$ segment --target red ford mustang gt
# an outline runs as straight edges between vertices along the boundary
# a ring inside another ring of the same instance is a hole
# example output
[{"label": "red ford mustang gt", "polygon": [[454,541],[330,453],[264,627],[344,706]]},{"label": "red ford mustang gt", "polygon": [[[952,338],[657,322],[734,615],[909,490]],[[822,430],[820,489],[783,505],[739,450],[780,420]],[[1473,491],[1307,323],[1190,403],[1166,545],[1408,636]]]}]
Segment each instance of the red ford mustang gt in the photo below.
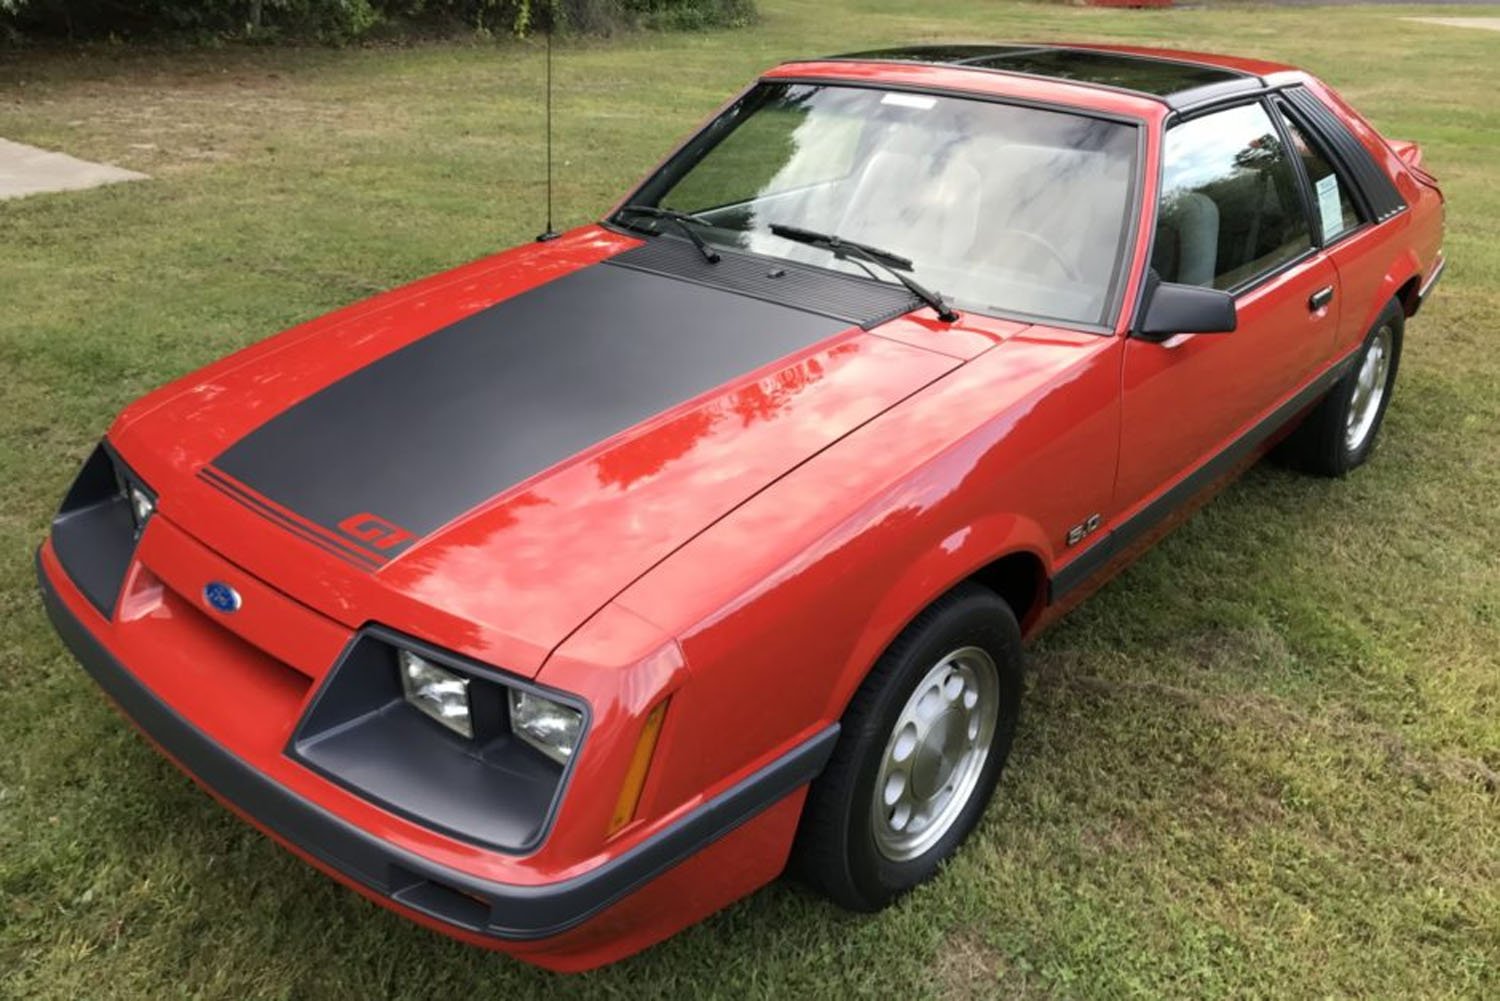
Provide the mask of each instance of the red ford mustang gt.
[{"label": "red ford mustang gt", "polygon": [[1339,476],[1369,457],[1396,377],[1404,327],[1442,274],[1443,199],[1415,144],[1387,141],[1325,85],[1302,72],[1261,61],[1097,46],[954,45],[872,52],[776,67],[714,116],[603,221],[397,289],[283,333],[158,390],[126,409],[82,468],[37,556],[43,596],[58,631],[102,688],[157,745],[226,805],[325,872],[423,925],[557,969],[584,969],[640,950],[774,878],[789,864],[843,906],[874,910],[928,877],[977,824],[1018,726],[1023,638],[1053,620],[1232,475],[1272,446],[1308,472]]}]

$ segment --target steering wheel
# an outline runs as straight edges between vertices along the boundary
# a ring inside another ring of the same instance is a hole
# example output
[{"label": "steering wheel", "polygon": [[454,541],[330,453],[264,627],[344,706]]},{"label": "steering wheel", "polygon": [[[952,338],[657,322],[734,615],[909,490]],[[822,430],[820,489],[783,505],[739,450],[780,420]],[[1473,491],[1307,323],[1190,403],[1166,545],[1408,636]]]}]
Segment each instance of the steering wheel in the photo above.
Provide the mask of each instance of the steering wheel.
[{"label": "steering wheel", "polygon": [[1017,238],[1045,252],[1068,279],[1074,282],[1082,282],[1082,277],[1065,256],[1047,239],[1035,233],[1018,229],[1008,229],[1002,231],[996,239],[996,243],[1003,243],[1012,238]]}]

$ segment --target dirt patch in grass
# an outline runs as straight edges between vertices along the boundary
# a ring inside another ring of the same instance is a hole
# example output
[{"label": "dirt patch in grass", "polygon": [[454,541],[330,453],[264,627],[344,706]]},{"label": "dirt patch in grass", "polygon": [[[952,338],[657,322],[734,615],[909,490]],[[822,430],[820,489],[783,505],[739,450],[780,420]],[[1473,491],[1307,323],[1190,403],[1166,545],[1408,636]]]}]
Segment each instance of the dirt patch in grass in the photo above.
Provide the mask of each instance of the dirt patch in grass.
[{"label": "dirt patch in grass", "polygon": [[1041,1001],[1052,996],[1023,973],[1014,969],[998,951],[986,943],[976,930],[964,929],[944,935],[938,948],[933,970],[938,996],[948,1001],[978,1001],[982,999],[1007,998],[1016,1001]]}]

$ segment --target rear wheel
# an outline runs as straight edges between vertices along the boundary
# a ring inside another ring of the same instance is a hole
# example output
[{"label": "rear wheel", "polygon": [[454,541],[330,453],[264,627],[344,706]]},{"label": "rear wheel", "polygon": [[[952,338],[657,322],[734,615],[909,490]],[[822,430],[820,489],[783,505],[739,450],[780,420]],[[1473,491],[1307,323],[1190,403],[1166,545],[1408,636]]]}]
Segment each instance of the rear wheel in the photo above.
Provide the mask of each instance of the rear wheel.
[{"label": "rear wheel", "polygon": [[1394,386],[1400,358],[1404,328],[1404,311],[1393,299],[1374,324],[1349,370],[1277,450],[1276,457],[1287,465],[1320,476],[1341,476],[1367,461],[1373,451]]},{"label": "rear wheel", "polygon": [[839,742],[827,768],[810,789],[793,861],[803,878],[847,909],[876,911],[934,874],[976,826],[995,787],[1015,734],[1022,688],[1022,658],[1019,625],[1007,604],[990,590],[966,583],[929,607],[890,645],[862,684],[843,717]]}]

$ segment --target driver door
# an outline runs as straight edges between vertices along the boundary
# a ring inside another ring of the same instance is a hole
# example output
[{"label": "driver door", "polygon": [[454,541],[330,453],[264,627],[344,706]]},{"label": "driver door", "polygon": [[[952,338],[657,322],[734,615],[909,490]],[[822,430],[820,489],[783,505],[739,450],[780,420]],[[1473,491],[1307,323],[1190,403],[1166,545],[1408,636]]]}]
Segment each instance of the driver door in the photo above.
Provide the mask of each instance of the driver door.
[{"label": "driver door", "polygon": [[1337,273],[1313,240],[1301,178],[1277,126],[1258,101],[1209,113],[1171,128],[1164,137],[1162,190],[1151,265],[1163,280],[1227,290],[1235,295],[1239,326],[1229,334],[1182,334],[1158,342],[1133,335],[1125,345],[1122,390],[1122,450],[1116,488],[1117,509],[1128,515],[1163,489],[1222,453],[1299,387],[1328,359],[1338,318]]}]

